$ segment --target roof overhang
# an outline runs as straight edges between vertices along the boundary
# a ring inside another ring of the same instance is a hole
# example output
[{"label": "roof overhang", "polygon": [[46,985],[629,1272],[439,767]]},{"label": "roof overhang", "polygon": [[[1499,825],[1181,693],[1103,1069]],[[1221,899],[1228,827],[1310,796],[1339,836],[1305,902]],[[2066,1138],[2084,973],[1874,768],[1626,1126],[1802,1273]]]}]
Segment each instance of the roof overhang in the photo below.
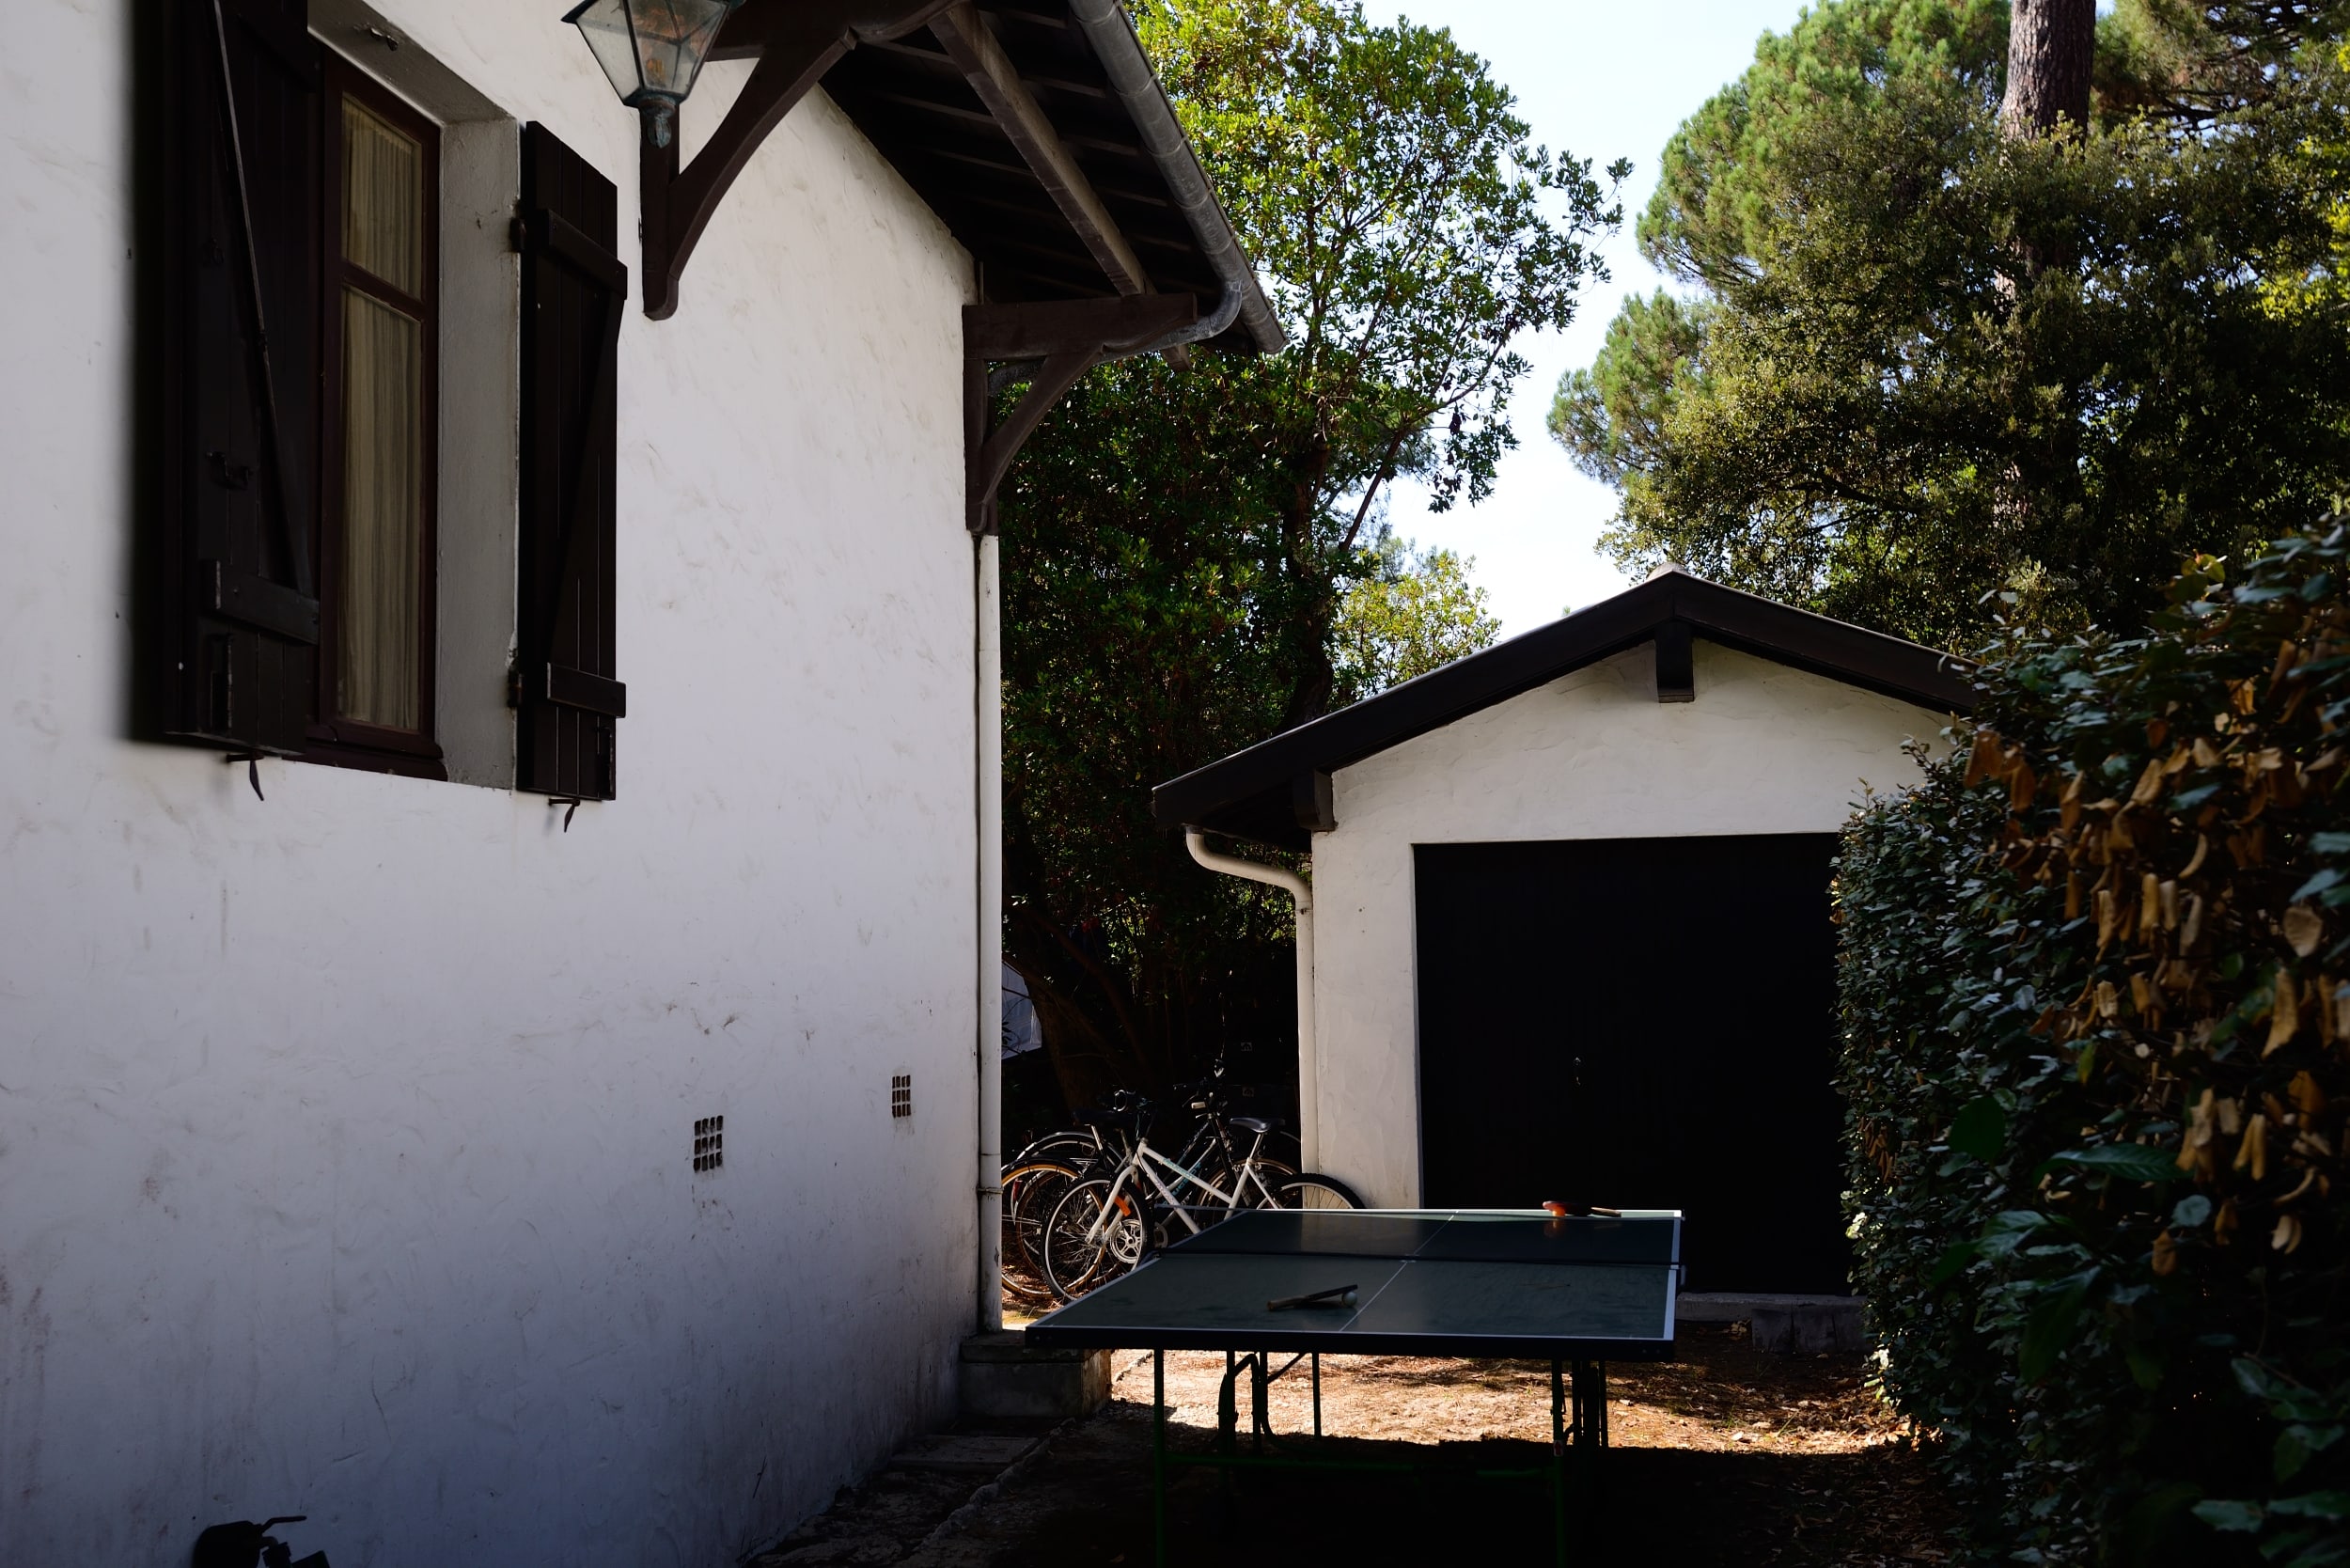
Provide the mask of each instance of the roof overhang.
[{"label": "roof overhang", "polygon": [[1630,648],[1651,642],[1681,645],[1693,636],[1935,711],[1965,715],[1973,702],[1972,664],[1929,648],[1730,588],[1669,567],[1634,588],[1155,787],[1152,815],[1163,827],[1198,827],[1294,850],[1309,849],[1312,832],[1331,827],[1331,773]]},{"label": "roof overhang", "polygon": [[983,299],[995,305],[1082,300],[1159,292],[1194,295],[1216,346],[1273,353],[1284,335],[1117,0],[994,4],[957,0],[748,0],[728,21],[713,57],[760,59],[780,93],[818,83],[980,264]]}]

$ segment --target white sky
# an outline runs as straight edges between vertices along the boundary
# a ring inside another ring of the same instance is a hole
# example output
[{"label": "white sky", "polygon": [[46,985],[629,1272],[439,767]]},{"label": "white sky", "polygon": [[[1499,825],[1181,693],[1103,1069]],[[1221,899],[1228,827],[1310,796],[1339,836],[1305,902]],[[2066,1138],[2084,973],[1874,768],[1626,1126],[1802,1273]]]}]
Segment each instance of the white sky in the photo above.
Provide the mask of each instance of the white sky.
[{"label": "white sky", "polygon": [[1622,296],[1653,290],[1662,279],[1636,252],[1631,228],[1653,189],[1661,148],[1682,120],[1750,63],[1759,34],[1789,29],[1803,9],[1796,0],[1369,0],[1371,18],[1449,27],[1459,44],[1494,63],[1496,77],[1512,90],[1534,140],[1605,166],[1621,155],[1636,165],[1622,195],[1626,224],[1603,249],[1614,280],[1590,288],[1568,331],[1527,336],[1518,347],[1534,368],[1514,392],[1510,417],[1520,447],[1502,460],[1494,494],[1483,506],[1430,514],[1418,486],[1399,486],[1388,515],[1397,531],[1424,547],[1442,545],[1475,558],[1473,580],[1486,590],[1507,635],[1522,633],[1630,586],[1593,544],[1615,510],[1615,492],[1580,475],[1543,426],[1554,390],[1563,371],[1590,364]]}]

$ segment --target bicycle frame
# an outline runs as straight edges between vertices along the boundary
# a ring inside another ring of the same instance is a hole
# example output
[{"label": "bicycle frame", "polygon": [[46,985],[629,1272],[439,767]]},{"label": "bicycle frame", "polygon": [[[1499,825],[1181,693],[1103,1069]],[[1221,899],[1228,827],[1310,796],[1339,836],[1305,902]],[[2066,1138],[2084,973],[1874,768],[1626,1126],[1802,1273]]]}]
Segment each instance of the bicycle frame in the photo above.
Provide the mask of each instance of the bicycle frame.
[{"label": "bicycle frame", "polygon": [[[1233,1166],[1231,1191],[1228,1192],[1188,1166],[1172,1160],[1150,1146],[1147,1137],[1140,1136],[1114,1179],[1102,1209],[1082,1239],[1089,1246],[1101,1244],[1113,1213],[1123,1213],[1120,1201],[1133,1176],[1148,1182],[1157,1198],[1197,1235],[1204,1230],[1191,1211],[1210,1205],[1183,1203],[1178,1187],[1170,1184],[1154,1166],[1171,1173],[1177,1183],[1186,1184],[1217,1201],[1228,1215],[1244,1206],[1248,1184],[1253,1182],[1267,1202],[1277,1200],[1257,1163],[1265,1136],[1260,1133],[1246,1156]],[[1191,1154],[1189,1144],[1183,1152]]]}]

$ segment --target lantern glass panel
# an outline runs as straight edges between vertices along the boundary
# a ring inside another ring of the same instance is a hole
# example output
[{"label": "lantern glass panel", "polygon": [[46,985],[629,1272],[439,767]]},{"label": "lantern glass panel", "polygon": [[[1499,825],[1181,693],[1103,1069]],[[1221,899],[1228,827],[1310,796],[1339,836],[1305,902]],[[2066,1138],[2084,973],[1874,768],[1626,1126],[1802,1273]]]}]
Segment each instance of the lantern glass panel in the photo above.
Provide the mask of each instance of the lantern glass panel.
[{"label": "lantern glass panel", "polygon": [[663,109],[682,102],[689,93],[731,7],[730,0],[585,0],[565,17],[580,29],[623,102],[637,108]]},{"label": "lantern glass panel", "polygon": [[633,12],[643,91],[676,102],[690,94],[701,66],[730,8],[724,0],[635,0]]},{"label": "lantern glass panel", "polygon": [[634,35],[625,0],[586,0],[564,18],[578,27],[622,102],[633,105],[638,103],[641,82]]}]

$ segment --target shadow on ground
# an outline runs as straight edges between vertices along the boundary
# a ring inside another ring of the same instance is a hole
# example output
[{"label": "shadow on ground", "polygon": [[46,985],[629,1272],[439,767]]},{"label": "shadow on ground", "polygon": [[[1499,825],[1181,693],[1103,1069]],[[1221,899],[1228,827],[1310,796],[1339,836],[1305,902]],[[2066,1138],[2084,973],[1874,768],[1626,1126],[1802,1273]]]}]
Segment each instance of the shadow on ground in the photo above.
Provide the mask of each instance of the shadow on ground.
[{"label": "shadow on ground", "polygon": [[[1407,1460],[1432,1468],[1411,1476],[1293,1471],[1221,1474],[1183,1469],[1168,1501],[1168,1562],[1190,1568],[1292,1568],[1300,1563],[1546,1563],[1554,1560],[1551,1492],[1541,1480],[1484,1480],[1446,1470],[1539,1468],[1547,1457],[1539,1444],[1424,1444],[1328,1442],[1292,1450],[1371,1462]],[[1825,1455],[1617,1449],[1605,1453],[1590,1496],[1570,1501],[1568,1561],[1684,1565],[1785,1563],[1885,1564],[1942,1561],[1946,1552],[1920,1518],[1914,1457],[1894,1449]],[[1019,1521],[1018,1539],[994,1541],[990,1554],[956,1560],[1004,1568],[1076,1568],[1152,1561],[1146,1419],[1119,1413],[1104,1419],[1102,1437],[1118,1429],[1132,1455],[1072,1451],[1068,1463],[1089,1472],[1090,1496],[1073,1496]],[[1057,1487],[1051,1457],[1030,1482],[1039,1494]],[[970,1533],[994,1536],[991,1519]]]},{"label": "shadow on ground", "polygon": [[[1603,1453],[1587,1493],[1571,1492],[1570,1562],[1657,1568],[1813,1564],[1864,1567],[1949,1561],[1948,1513],[1920,1454],[1898,1439],[1898,1425],[1866,1389],[1857,1356],[1790,1358],[1756,1354],[1739,1335],[1687,1334],[1676,1364],[1618,1369],[1610,1388],[1615,1447]],[[1524,1439],[1548,1427],[1546,1366],[1356,1358],[1328,1374],[1333,1428],[1355,1436],[1288,1439],[1284,1452],[1425,1467],[1417,1475],[1344,1473],[1175,1471],[1167,1506],[1168,1562],[1187,1568],[1374,1568],[1387,1564],[1545,1564],[1554,1561],[1551,1493],[1544,1479],[1480,1480],[1461,1470],[1545,1468],[1547,1445]],[[755,1568],[895,1563],[920,1568],[1139,1568],[1153,1562],[1149,1362],[1122,1356],[1118,1398],[1092,1419],[1065,1427],[1003,1481],[941,1471],[937,1457],[911,1450],[755,1563]],[[1169,1370],[1170,1442],[1179,1452],[1208,1452],[1220,1356]],[[1277,1393],[1277,1427],[1311,1430],[1303,1388]]]}]

